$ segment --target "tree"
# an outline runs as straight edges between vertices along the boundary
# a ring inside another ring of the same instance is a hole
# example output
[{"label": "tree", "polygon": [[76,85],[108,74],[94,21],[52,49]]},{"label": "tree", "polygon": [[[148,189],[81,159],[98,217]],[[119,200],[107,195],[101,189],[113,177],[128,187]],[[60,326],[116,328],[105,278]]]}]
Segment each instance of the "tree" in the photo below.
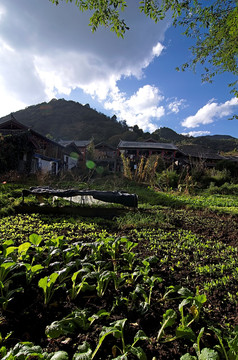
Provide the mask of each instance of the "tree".
[{"label": "tree", "polygon": [[[197,64],[201,64],[204,69],[201,80],[211,82],[215,75],[224,72],[229,72],[236,76],[238,75],[238,63],[237,59],[238,51],[238,13],[237,0],[216,0],[212,1],[204,0],[167,0],[142,0],[137,2],[139,10],[156,22],[164,19],[167,14],[172,14],[173,26],[181,25],[184,29],[183,34],[187,36],[195,39],[195,45],[190,48],[193,56],[192,60],[187,62],[177,69],[183,71],[189,68],[195,69]],[[126,0],[61,0],[67,2],[75,2],[81,11],[92,10],[92,15],[89,24],[94,32],[100,25],[108,27],[119,36],[124,36],[129,27],[121,16],[122,12],[126,10],[127,4]],[[238,92],[236,88],[237,81],[228,85],[232,87],[232,91],[238,98]],[[53,3],[59,4],[60,0],[49,0]]]}]

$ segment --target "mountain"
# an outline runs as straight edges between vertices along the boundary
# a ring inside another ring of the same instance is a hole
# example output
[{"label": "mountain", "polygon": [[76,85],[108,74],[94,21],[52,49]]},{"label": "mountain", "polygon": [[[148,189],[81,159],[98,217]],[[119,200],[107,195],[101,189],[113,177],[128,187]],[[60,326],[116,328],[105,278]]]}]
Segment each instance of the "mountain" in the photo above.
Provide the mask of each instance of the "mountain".
[{"label": "mountain", "polygon": [[224,152],[229,152],[233,150],[238,148],[238,139],[235,138],[231,136],[223,135],[215,135],[211,136],[205,136],[197,137],[193,139],[193,144],[195,144],[208,147],[210,149],[217,152],[221,151]]},{"label": "mountain", "polygon": [[167,142],[167,141],[169,138],[171,142],[177,143],[182,141],[185,140],[185,136],[180,134],[178,134],[173,130],[169,128],[165,127],[164,127],[157,129],[152,135],[159,138],[157,139],[163,140]]},{"label": "mountain", "polygon": [[[116,115],[109,117],[91,108],[89,104],[83,105],[77,102],[72,101],[68,101],[64,99],[53,99],[47,103],[45,102],[39,104],[30,106],[12,114],[16,120],[40,133],[57,141],[61,139],[64,140],[86,140],[93,139],[95,144],[103,141],[115,146],[117,146],[120,140],[135,141],[144,141],[150,139],[160,142],[171,142],[177,145],[182,144],[195,144],[208,147],[217,151],[225,151],[223,152],[233,151],[236,147],[238,150],[238,139],[225,135],[203,136],[195,138],[182,135],[169,128],[165,127],[160,128],[151,134],[147,132],[145,133],[136,125],[132,127],[127,126],[126,121],[117,121]],[[10,119],[10,115],[0,118],[0,123]]]},{"label": "mountain", "polygon": [[[92,138],[94,138],[96,142],[107,139],[125,131],[123,125],[116,121],[115,117],[111,118],[90,108],[89,104],[83,105],[77,102],[60,99],[58,100],[54,99],[47,103],[46,102],[28,107],[23,110],[18,111],[13,114],[16,120],[32,128],[36,131],[46,136],[51,136],[57,140],[61,139],[66,140],[86,140]],[[0,119],[0,122],[6,121],[10,116],[5,117]]]}]

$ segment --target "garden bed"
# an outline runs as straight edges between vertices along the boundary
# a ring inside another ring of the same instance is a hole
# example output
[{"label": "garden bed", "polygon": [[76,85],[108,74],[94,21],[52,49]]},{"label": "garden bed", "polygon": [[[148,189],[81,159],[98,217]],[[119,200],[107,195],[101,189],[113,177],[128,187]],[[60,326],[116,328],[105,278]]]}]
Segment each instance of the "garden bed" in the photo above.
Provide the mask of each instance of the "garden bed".
[{"label": "garden bed", "polygon": [[187,354],[183,359],[196,359],[207,353],[206,358],[235,360],[237,355],[237,335],[238,273],[237,269],[238,247],[238,220],[236,216],[220,215],[206,211],[164,209],[140,209],[134,216],[153,216],[154,221],[141,225],[131,218],[131,223],[126,225],[126,218],[110,220],[79,218],[70,212],[70,216],[20,213],[0,219],[0,242],[1,310],[0,329],[2,340],[1,354],[3,359],[21,359],[19,353],[24,350],[24,359],[32,353],[30,359],[47,359],[58,354],[70,360],[89,359],[167,359],[176,360]]},{"label": "garden bed", "polygon": [[53,206],[45,204],[44,206],[29,204],[21,204],[14,208],[16,213],[29,214],[35,213],[53,215],[63,215],[61,216],[67,215],[74,216],[91,217],[91,218],[95,217],[99,217],[107,219],[113,219],[114,217],[122,215],[129,211],[137,211],[123,208],[111,207],[96,206],[98,207],[86,206],[71,206],[67,205],[63,206]]}]

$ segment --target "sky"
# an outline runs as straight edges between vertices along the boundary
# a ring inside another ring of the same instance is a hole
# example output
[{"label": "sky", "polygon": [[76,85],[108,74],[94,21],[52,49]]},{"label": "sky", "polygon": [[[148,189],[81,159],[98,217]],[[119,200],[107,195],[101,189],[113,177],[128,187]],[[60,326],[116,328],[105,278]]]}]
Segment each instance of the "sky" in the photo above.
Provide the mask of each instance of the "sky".
[{"label": "sky", "polygon": [[28,106],[50,101],[53,98],[62,98],[89,105],[98,111],[110,116],[116,115],[119,122],[125,119],[129,126],[137,125],[145,131],[152,132],[161,127],[169,127],[177,132],[193,136],[223,134],[238,137],[238,120],[228,120],[238,112],[238,99],[231,94],[227,84],[235,80],[229,73],[216,76],[212,84],[201,83],[201,68],[195,73],[191,71],[178,72],[174,69],[192,58],[188,48],[192,45],[192,41],[181,34],[182,29],[173,27],[169,17],[156,24],[138,11],[138,1],[128,0],[128,7],[123,15],[130,28],[123,40],[102,26],[93,34],[88,24],[90,13],[81,13],[74,4],[62,2],[57,6],[46,0],[0,0],[0,117],[4,116]]}]

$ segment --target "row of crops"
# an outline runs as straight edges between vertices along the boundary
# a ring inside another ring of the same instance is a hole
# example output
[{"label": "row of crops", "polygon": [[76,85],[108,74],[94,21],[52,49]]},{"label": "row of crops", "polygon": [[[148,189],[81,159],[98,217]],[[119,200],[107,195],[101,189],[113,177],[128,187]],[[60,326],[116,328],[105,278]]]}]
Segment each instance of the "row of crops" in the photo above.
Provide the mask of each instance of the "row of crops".
[{"label": "row of crops", "polygon": [[[0,355],[3,360],[47,359],[58,360],[103,359],[149,359],[153,360],[168,359],[192,360],[219,359],[238,360],[238,337],[237,316],[238,294],[238,248],[227,238],[214,237],[215,229],[222,225],[218,216],[211,216],[211,224],[208,223],[208,217],[194,213],[192,218],[188,216],[181,227],[181,213],[175,210],[166,215],[165,209],[156,209],[154,217],[159,219],[155,227],[149,223],[140,227],[136,221],[138,214],[131,215],[131,225],[123,227],[123,219],[105,222],[100,219],[65,218],[34,214],[23,214],[1,217],[0,222]],[[197,222],[207,229],[206,234],[192,229],[192,224]],[[237,224],[236,218],[229,219],[235,228]]]}]

